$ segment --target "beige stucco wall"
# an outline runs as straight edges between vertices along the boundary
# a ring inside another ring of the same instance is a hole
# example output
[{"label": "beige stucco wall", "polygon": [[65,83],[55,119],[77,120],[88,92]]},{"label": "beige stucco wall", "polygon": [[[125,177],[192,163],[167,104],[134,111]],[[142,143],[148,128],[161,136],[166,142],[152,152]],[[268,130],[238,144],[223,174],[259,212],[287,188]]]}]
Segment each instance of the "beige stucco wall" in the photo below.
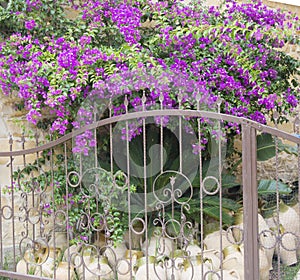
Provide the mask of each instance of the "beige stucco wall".
[{"label": "beige stucco wall", "polygon": [[[18,150],[22,149],[22,144],[21,140],[23,131],[27,137],[25,139],[25,148],[31,148],[35,146],[36,142],[34,138],[29,136],[33,136],[37,132],[42,135],[41,131],[38,132],[34,126],[27,122],[26,117],[26,111],[18,111],[14,109],[15,104],[19,101],[13,97],[0,95],[0,151],[9,151],[10,147],[9,142],[9,136],[12,135],[13,137],[13,143],[12,150]],[[6,185],[9,181],[6,175],[7,174],[6,170],[9,171],[9,158],[0,158],[0,182],[0,186]],[[18,157],[14,159],[14,165],[19,166],[23,164],[23,158]],[[30,161],[34,160],[32,155],[26,158],[27,161]],[[1,171],[4,171],[4,175]]]},{"label": "beige stucco wall", "polygon": [[[4,209],[3,215],[1,218],[1,222],[2,232],[0,232],[1,236],[1,240],[5,242],[3,245],[5,251],[4,256],[7,258],[13,254],[13,232],[16,232],[20,234],[15,235],[16,253],[18,254],[19,250],[18,246],[20,241],[23,236],[21,233],[25,233],[25,225],[22,221],[26,214],[22,208],[25,202],[24,198],[21,199],[20,192],[16,193],[12,201],[12,194],[8,192],[8,188],[11,184],[10,174],[11,174],[10,158],[6,158],[0,157],[0,179],[1,197],[0,201],[2,210]],[[35,140],[27,135],[32,135],[36,129],[26,121],[25,111],[17,111],[13,108],[18,101],[14,97],[4,96],[0,94],[0,151],[5,152],[10,150],[9,138],[10,134],[13,136],[13,141],[12,150],[22,150],[22,145],[21,138],[24,130],[27,136],[25,139],[25,148],[31,148],[36,146]],[[23,167],[23,156],[13,157],[13,171]],[[36,156],[37,155],[29,155],[24,158],[28,162],[33,162]],[[13,208],[14,224],[12,222],[12,218],[9,217]],[[34,227],[30,227],[31,232]],[[30,198],[28,202],[30,206]]]},{"label": "beige stucco wall", "polygon": [[270,7],[278,9],[282,9],[285,10],[290,11],[298,15],[300,15],[300,1],[298,0],[263,0],[263,3],[269,6]]}]

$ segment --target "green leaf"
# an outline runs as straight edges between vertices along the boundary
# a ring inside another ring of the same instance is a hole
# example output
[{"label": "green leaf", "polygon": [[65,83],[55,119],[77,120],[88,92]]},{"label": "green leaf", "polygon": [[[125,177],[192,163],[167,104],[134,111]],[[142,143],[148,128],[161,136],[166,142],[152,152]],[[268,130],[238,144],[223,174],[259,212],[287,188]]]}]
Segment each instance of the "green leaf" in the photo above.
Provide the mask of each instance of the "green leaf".
[{"label": "green leaf", "polygon": [[[221,219],[220,218],[220,207],[218,206],[212,206],[210,207],[204,207],[203,210],[204,214],[208,215],[208,216],[217,220]],[[224,211],[222,211],[222,224],[231,225],[233,224],[234,220],[234,218],[230,215]]]},{"label": "green leaf", "polygon": [[278,187],[279,194],[288,194],[292,192],[292,190],[288,185],[283,183],[279,181],[273,180],[261,179],[258,186],[258,194],[261,195],[265,195],[272,194],[276,193]]},{"label": "green leaf", "polygon": [[[274,139],[271,134],[264,134],[266,133],[257,136],[257,160],[260,161],[264,161],[269,159],[275,156],[276,154],[276,148]],[[288,144],[284,144],[280,139],[277,139],[278,147],[278,152],[283,152],[283,151],[289,154],[299,155],[298,154],[298,149],[296,145],[294,146]]]},{"label": "green leaf", "polygon": [[238,183],[235,176],[227,174],[223,174],[222,177],[222,186],[223,190],[225,188],[230,188],[235,187],[240,185],[240,183]]},{"label": "green leaf", "polygon": [[[236,187],[240,185],[240,183],[238,183],[235,176],[228,174],[222,174],[222,188],[228,189],[231,188]],[[214,180],[206,180],[205,185],[206,189],[210,191],[211,191],[217,188],[216,183]],[[193,181],[192,184],[194,188],[199,188],[200,186],[200,178],[198,173],[197,175]],[[205,171],[203,168],[203,173],[205,174],[207,173],[207,169]],[[205,169],[207,166],[204,162]],[[204,174],[203,179],[205,179],[205,175]],[[217,166],[214,167],[217,168]]]},{"label": "green leaf", "polygon": [[297,145],[292,146],[292,145],[282,143],[280,140],[278,143],[279,150],[282,151],[287,152],[285,153],[295,155],[297,156],[298,154],[298,149]]},{"label": "green leaf", "polygon": [[[222,198],[222,205],[223,209],[226,209],[231,210],[236,212],[241,206],[234,201],[234,200],[226,198]],[[212,205],[210,206],[219,206],[220,203],[219,198],[218,196],[206,196],[205,198],[204,196],[203,203],[206,206]]]},{"label": "green leaf", "polygon": [[273,138],[271,134],[268,134],[264,133],[262,134],[257,136],[257,160],[260,161],[265,161],[275,156],[275,143]]}]

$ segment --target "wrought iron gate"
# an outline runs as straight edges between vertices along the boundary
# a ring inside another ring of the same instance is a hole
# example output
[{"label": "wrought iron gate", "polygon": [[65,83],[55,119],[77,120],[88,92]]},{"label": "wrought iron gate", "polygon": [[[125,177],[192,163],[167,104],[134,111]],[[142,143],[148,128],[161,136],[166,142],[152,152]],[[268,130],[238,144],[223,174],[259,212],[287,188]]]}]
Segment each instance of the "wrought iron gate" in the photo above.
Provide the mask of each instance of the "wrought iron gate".
[{"label": "wrought iron gate", "polygon": [[[299,182],[299,148],[300,140],[297,136],[245,119],[213,112],[196,110],[148,110],[142,111],[101,119],[49,143],[41,144],[36,136],[36,148],[27,148],[27,138],[15,139],[10,136],[9,143],[10,151],[0,151],[0,159],[7,158],[10,183],[2,188],[0,194],[0,276],[15,279],[198,279],[294,279],[298,269],[300,249],[299,243],[300,227],[298,196]],[[223,134],[223,126],[234,122],[242,131],[230,144]],[[286,165],[286,171],[279,170],[282,153],[288,154],[288,162],[294,164],[292,170]],[[257,160],[260,155],[265,155],[273,170],[266,174],[262,163]],[[210,126],[210,139],[202,134],[201,126]],[[295,120],[295,132],[299,130],[299,119]],[[15,151],[16,140],[22,148]],[[229,143],[235,152],[228,153]]]}]

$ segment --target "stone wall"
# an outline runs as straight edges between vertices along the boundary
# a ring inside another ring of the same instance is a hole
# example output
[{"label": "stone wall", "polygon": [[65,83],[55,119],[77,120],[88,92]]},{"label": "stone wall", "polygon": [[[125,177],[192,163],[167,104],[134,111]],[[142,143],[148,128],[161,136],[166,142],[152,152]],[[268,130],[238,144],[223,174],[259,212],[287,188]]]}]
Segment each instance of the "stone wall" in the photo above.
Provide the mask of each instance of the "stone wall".
[{"label": "stone wall", "polygon": [[[27,214],[21,209],[25,199],[20,197],[20,192],[16,192],[13,196],[13,200],[10,190],[11,182],[10,174],[11,175],[10,157],[5,158],[1,157],[0,160],[0,186],[1,190],[0,197],[1,208],[3,209],[3,216],[1,219],[1,241],[5,241],[4,252],[5,259],[10,259],[10,257],[13,253],[13,241],[16,245],[15,249],[18,256],[19,249],[18,246],[25,230],[24,223],[20,221]],[[9,138],[11,134],[13,137],[13,141],[12,150],[23,150],[23,144],[22,139],[24,131],[27,137],[23,138],[25,142],[24,145],[26,149],[36,147],[36,142],[35,138],[30,136],[37,132],[35,127],[26,121],[25,111],[18,111],[14,109],[15,105],[18,101],[16,98],[8,96],[4,96],[0,94],[0,151],[5,152],[10,150]],[[29,155],[24,158],[22,157],[13,157],[13,172],[19,168],[22,169],[24,160],[27,162],[33,162],[37,155]],[[13,232],[18,232],[19,234],[15,236],[15,241],[13,238]],[[10,217],[10,216],[13,213],[14,226]],[[43,137],[42,133],[40,132],[41,137]]]},{"label": "stone wall", "polygon": [[263,3],[269,6],[270,7],[277,9],[282,9],[288,11],[290,11],[300,16],[300,1],[298,0],[263,0]]},{"label": "stone wall", "polygon": [[[37,130],[35,127],[26,120],[26,111],[19,111],[15,110],[15,104],[19,101],[15,98],[10,96],[6,96],[0,95],[0,151],[9,151],[10,147],[9,142],[9,136],[12,135],[13,137],[13,143],[12,150],[18,150],[22,149],[22,140],[23,133],[28,137],[24,138],[25,141],[25,148],[28,149],[36,146],[36,141],[33,137],[35,133],[39,133],[43,138],[42,132]],[[0,187],[10,184],[9,174],[9,158],[0,158]],[[23,158],[17,158],[13,160],[15,166],[19,166],[23,164]],[[26,157],[26,161],[29,162],[33,161],[33,155]]]}]

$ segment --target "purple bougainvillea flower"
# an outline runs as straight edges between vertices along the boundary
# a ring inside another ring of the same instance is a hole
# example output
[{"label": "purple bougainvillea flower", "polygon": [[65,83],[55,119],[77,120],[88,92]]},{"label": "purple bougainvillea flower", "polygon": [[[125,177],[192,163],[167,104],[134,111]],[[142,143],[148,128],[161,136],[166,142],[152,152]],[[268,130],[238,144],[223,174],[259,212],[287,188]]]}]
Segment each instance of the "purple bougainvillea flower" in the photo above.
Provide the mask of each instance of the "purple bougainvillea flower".
[{"label": "purple bougainvillea flower", "polygon": [[28,20],[30,21],[25,21],[25,28],[29,30],[31,30],[36,27],[36,22],[33,20]]}]

